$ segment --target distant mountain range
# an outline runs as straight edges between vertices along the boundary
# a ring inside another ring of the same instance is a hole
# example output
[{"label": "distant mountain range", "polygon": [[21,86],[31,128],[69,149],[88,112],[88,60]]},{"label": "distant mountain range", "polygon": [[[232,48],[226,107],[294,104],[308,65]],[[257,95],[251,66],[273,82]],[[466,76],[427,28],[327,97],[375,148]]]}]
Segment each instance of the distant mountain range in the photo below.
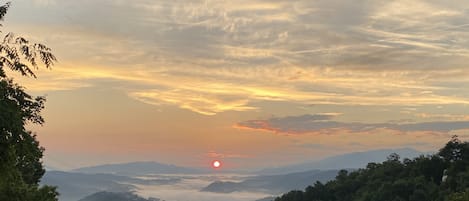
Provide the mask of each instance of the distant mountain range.
[{"label": "distant mountain range", "polygon": [[247,179],[241,182],[229,182],[217,181],[212,183],[203,189],[201,190],[203,191],[219,193],[230,193],[238,191],[261,192],[276,194],[284,192],[291,190],[304,190],[307,186],[311,185],[317,181],[326,182],[334,179],[338,172],[338,170],[328,170],[324,171],[318,170],[313,170],[311,171],[301,172],[297,173],[293,173],[282,175],[260,176],[254,176]]},{"label": "distant mountain range", "polygon": [[102,191],[119,192],[127,192],[135,190],[137,188],[132,184],[153,185],[161,185],[174,184],[179,182],[179,179],[154,179],[146,180],[110,174],[89,174],[68,172],[50,171],[45,174],[40,184],[44,184],[58,187],[59,197],[59,201],[75,201],[87,195]]},{"label": "distant mountain range", "polygon": [[104,192],[99,192],[88,196],[84,198],[79,200],[80,201],[160,201],[160,199],[154,198],[145,199],[130,192],[108,192],[102,191]]},{"label": "distant mountain range", "polygon": [[230,193],[238,191],[258,191],[270,193],[279,193],[291,190],[301,190],[317,181],[324,182],[334,179],[337,174],[338,170],[342,169],[353,170],[366,167],[367,164],[371,162],[379,163],[385,161],[390,154],[395,153],[399,154],[403,158],[413,158],[426,153],[407,148],[402,149],[387,149],[362,152],[358,152],[335,156],[320,160],[282,167],[265,169],[255,173],[261,176],[253,176],[241,182],[219,181],[214,182],[207,186],[202,191],[221,193]]},{"label": "distant mountain range", "polygon": [[[338,170],[343,169],[356,169],[365,167],[370,162],[383,162],[391,153],[397,153],[403,158],[413,158],[426,153],[410,149],[386,149],[352,153],[330,157],[322,160],[308,162],[281,167],[271,168],[249,173],[257,176],[252,176],[245,178],[242,182],[219,181],[214,182],[202,189],[196,189],[208,192],[227,193],[239,191],[262,192],[266,192],[274,194],[286,192],[295,189],[301,190],[317,181],[324,182],[335,178]],[[76,169],[71,172],[52,171],[48,170],[42,180],[42,184],[57,186],[60,194],[60,201],[76,201],[86,196],[103,191],[114,192],[130,192],[136,189],[136,185],[170,185],[180,183],[182,177],[162,177],[165,179],[140,179],[136,176],[166,174],[208,174],[214,172],[209,170],[202,170],[194,168],[181,167],[153,162],[134,162],[135,163],[99,165],[101,166],[87,167]],[[217,174],[228,173],[221,171],[217,171]],[[95,196],[103,196],[109,194],[99,194]]]},{"label": "distant mountain range", "polygon": [[113,164],[109,164],[89,167],[85,167],[73,170],[73,172],[88,173],[104,173],[121,175],[132,176],[137,176],[153,174],[197,174],[208,173],[208,171],[192,168],[183,167],[172,165],[164,164],[156,162],[131,162],[133,163]]},{"label": "distant mountain range", "polygon": [[373,162],[377,163],[385,161],[390,154],[395,153],[399,154],[403,158],[414,158],[424,154],[428,154],[429,153],[420,152],[416,150],[408,148],[401,149],[389,149],[375,150],[363,152],[357,152],[335,156],[320,160],[307,162],[298,164],[272,168],[263,169],[263,170],[255,172],[255,174],[266,175],[284,174],[289,173],[306,171],[313,170],[327,170],[350,169],[357,169],[366,167],[367,164]]},{"label": "distant mountain range", "polygon": [[[380,162],[385,161],[388,156],[393,153],[397,153],[403,158],[413,158],[426,153],[408,148],[403,148],[401,149],[385,149],[350,153],[331,157],[321,160],[311,161],[297,164],[271,168],[267,168],[259,171],[248,172],[252,174],[270,175],[277,174],[283,174],[313,170],[326,170],[353,169],[364,168],[369,162]],[[183,167],[155,162],[131,162],[133,163],[111,164],[107,164],[103,165],[79,168],[71,171],[75,172],[92,174],[101,173],[122,175],[129,176],[138,176],[154,174],[208,174],[213,171],[194,168]],[[246,171],[226,170],[221,170],[216,172],[231,173],[247,173]]]}]

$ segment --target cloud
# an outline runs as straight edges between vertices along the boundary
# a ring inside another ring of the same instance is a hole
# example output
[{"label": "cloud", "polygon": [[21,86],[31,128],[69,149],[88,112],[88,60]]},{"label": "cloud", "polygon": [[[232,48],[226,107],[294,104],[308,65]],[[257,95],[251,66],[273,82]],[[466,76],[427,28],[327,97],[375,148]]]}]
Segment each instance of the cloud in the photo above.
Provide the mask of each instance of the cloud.
[{"label": "cloud", "polygon": [[301,134],[314,133],[318,134],[341,133],[339,132],[348,133],[356,133],[374,131],[383,129],[396,131],[400,133],[419,132],[442,133],[446,133],[458,130],[469,129],[469,121],[452,121],[432,122],[410,123],[401,124],[393,123],[370,123],[342,122],[332,120],[333,116],[321,115],[304,115],[300,116],[291,116],[279,118],[272,118],[265,120],[249,120],[235,124],[235,128],[260,130],[277,133],[292,134]]},{"label": "cloud", "polygon": [[61,90],[94,85],[97,79],[111,79],[120,81],[122,89],[132,98],[155,105],[170,104],[202,114],[212,115],[228,111],[250,111],[259,109],[252,106],[255,102],[276,100],[299,104],[366,105],[400,105],[407,106],[430,105],[469,105],[469,89],[462,87],[469,83],[467,64],[469,57],[469,33],[467,5],[463,0],[443,4],[439,2],[418,0],[410,2],[399,0],[386,2],[374,0],[347,2],[337,0],[327,1],[241,0],[237,1],[201,0],[152,1],[148,0],[62,1],[27,0],[15,2],[4,26],[20,33],[33,33],[39,41],[43,41],[54,49],[62,64],[73,67],[63,71],[61,66],[57,67],[49,77],[56,83],[31,85],[32,90]]},{"label": "cloud", "polygon": [[461,114],[442,114],[424,113],[416,113],[418,114],[413,114],[417,117],[423,118],[426,119],[443,119],[455,121],[468,121],[469,119],[469,115]]},{"label": "cloud", "polygon": [[219,153],[214,151],[210,151],[205,155],[211,158],[228,159],[237,159],[244,158],[248,158],[251,156],[241,154],[225,153]]},{"label": "cloud", "polygon": [[154,105],[169,104],[179,105],[179,107],[193,111],[201,114],[208,115],[214,115],[221,112],[228,111],[243,111],[252,110],[256,108],[246,106],[248,102],[244,97],[240,97],[235,95],[228,95],[228,94],[224,97],[221,95],[213,95],[208,92],[199,92],[187,90],[186,91],[176,90],[170,90],[172,91],[160,92],[134,92],[129,95],[143,102]]}]

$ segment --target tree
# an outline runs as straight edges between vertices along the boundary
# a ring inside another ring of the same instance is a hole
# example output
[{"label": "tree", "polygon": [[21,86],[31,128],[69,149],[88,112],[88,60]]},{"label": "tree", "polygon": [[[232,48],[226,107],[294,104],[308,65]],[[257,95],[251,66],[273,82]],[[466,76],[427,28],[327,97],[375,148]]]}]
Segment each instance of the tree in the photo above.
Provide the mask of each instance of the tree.
[{"label": "tree", "polygon": [[[25,128],[26,123],[41,124],[45,123],[40,113],[44,107],[45,97],[34,97],[25,92],[24,88],[15,83],[12,78],[8,77],[5,69],[9,69],[14,72],[19,72],[23,76],[37,78],[33,71],[38,68],[41,62],[46,68],[50,68],[56,60],[50,49],[44,45],[36,43],[31,43],[26,39],[22,37],[18,37],[11,33],[7,33],[0,45],[0,200],[19,201],[56,201],[58,194],[54,187],[39,185],[40,179],[43,175],[45,171],[41,160],[44,150],[39,144],[34,134]],[[11,3],[7,3],[0,7],[0,21],[3,21]]]},{"label": "tree", "polygon": [[445,147],[440,150],[438,154],[446,161],[448,162],[452,162],[457,161],[462,159],[462,151],[461,151],[463,144],[458,138],[458,136],[454,135],[451,140],[447,143]]},{"label": "tree", "polygon": [[464,192],[460,193],[455,193],[450,195],[448,199],[448,201],[465,201],[469,200],[469,189]]},{"label": "tree", "polygon": [[462,142],[455,135],[437,154],[431,155],[423,155],[413,159],[405,159],[401,161],[399,155],[395,154],[391,154],[386,161],[379,163],[369,163],[366,168],[348,172],[344,170],[340,171],[335,179],[324,184],[318,182],[312,186],[307,187],[304,191],[292,191],[279,197],[274,201],[384,201],[469,201],[469,142]]}]

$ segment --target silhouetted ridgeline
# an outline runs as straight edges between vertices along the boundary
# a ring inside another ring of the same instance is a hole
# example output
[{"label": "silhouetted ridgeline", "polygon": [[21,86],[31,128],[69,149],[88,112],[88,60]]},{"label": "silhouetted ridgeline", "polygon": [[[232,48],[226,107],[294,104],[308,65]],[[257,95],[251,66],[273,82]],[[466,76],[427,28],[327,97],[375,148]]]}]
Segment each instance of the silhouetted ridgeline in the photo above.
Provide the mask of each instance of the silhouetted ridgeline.
[{"label": "silhouetted ridgeline", "polygon": [[348,172],[344,170],[339,172],[335,179],[326,183],[317,182],[312,186],[307,187],[304,191],[292,191],[283,195],[274,201],[469,201],[469,142],[462,142],[455,136],[451,141],[435,155],[421,156],[414,159],[405,159],[401,162],[399,155],[395,154],[389,156],[387,161],[380,163],[369,163],[367,167],[358,171]]},{"label": "silhouetted ridgeline", "polygon": [[271,201],[275,200],[275,197],[267,197],[265,198],[264,198],[256,200],[257,201]]},{"label": "silhouetted ridgeline", "polygon": [[95,174],[100,173],[114,174],[130,176],[137,176],[153,174],[199,174],[208,173],[209,171],[197,169],[165,164],[154,162],[131,162],[133,163],[117,164],[111,164],[75,169],[74,172],[87,173]]},{"label": "silhouetted ridgeline", "polygon": [[76,201],[88,195],[102,191],[117,192],[127,192],[136,190],[137,188],[134,184],[145,185],[169,185],[177,183],[181,180],[175,178],[161,179],[141,179],[111,174],[90,174],[67,172],[51,171],[46,173],[41,182],[43,184],[58,186],[59,198],[60,201]]},{"label": "silhouetted ridgeline", "polygon": [[145,199],[134,194],[130,192],[100,192],[93,194],[84,198],[78,201],[160,201],[160,199],[154,198]]},{"label": "silhouetted ridgeline", "polygon": [[337,174],[338,170],[329,170],[325,171],[317,170],[310,171],[293,173],[282,175],[257,176],[253,176],[243,181],[239,182],[229,182],[217,181],[212,183],[203,189],[201,191],[220,193],[230,193],[240,191],[249,191],[254,192],[254,191],[270,193],[274,194],[278,194],[284,192],[295,189],[303,189],[314,181],[318,181],[325,182],[330,180],[334,178]]},{"label": "silhouetted ridgeline", "polygon": [[400,149],[389,149],[373,150],[361,152],[357,152],[344,154],[330,157],[320,160],[306,162],[299,164],[290,165],[281,167],[269,168],[257,172],[254,174],[267,175],[282,174],[299,172],[303,172],[313,170],[329,170],[352,169],[357,169],[366,167],[367,164],[372,162],[376,163],[385,161],[386,157],[391,153],[395,153],[399,154],[402,158],[414,158],[426,153],[424,153],[410,148],[402,148]]}]

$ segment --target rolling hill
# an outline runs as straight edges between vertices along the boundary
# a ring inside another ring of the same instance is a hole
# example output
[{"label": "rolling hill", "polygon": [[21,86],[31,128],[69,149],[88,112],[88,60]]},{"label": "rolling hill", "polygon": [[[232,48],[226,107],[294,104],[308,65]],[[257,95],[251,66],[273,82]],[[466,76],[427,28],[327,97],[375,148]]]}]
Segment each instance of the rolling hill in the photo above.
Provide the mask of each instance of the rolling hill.
[{"label": "rolling hill", "polygon": [[196,174],[205,173],[208,171],[205,171],[193,168],[181,167],[173,165],[164,164],[156,162],[131,162],[133,163],[112,164],[108,164],[96,166],[86,167],[81,168],[73,170],[73,172],[88,173],[103,173],[123,175],[130,176],[137,176],[153,174]]},{"label": "rolling hill", "polygon": [[41,184],[49,185],[58,187],[60,201],[75,201],[87,195],[103,191],[116,192],[127,192],[137,189],[133,184],[152,185],[165,185],[178,183],[179,179],[152,179],[146,180],[110,174],[90,174],[53,171],[47,171],[41,182]]},{"label": "rolling hill", "polygon": [[361,152],[357,152],[334,156],[330,157],[320,160],[291,165],[280,167],[270,168],[264,169],[260,171],[255,172],[255,174],[266,175],[284,174],[289,173],[306,171],[313,170],[327,170],[350,169],[357,169],[366,167],[367,164],[371,162],[381,162],[385,161],[390,154],[395,153],[399,154],[403,158],[413,158],[425,154],[424,152],[420,152],[416,150],[408,148],[401,149],[388,149],[376,150]]},{"label": "rolling hill", "polygon": [[263,192],[275,194],[295,189],[303,189],[317,181],[326,182],[330,180],[334,179],[337,174],[338,170],[329,170],[325,171],[315,170],[310,171],[280,175],[258,176],[254,176],[240,182],[231,182],[217,181],[210,184],[206,187],[201,190],[203,191],[219,193],[230,193],[240,191],[259,192]]},{"label": "rolling hill", "polygon": [[79,200],[80,201],[160,201],[160,199],[154,198],[145,199],[130,192],[106,192],[105,191],[101,192],[95,193],[84,198]]}]

